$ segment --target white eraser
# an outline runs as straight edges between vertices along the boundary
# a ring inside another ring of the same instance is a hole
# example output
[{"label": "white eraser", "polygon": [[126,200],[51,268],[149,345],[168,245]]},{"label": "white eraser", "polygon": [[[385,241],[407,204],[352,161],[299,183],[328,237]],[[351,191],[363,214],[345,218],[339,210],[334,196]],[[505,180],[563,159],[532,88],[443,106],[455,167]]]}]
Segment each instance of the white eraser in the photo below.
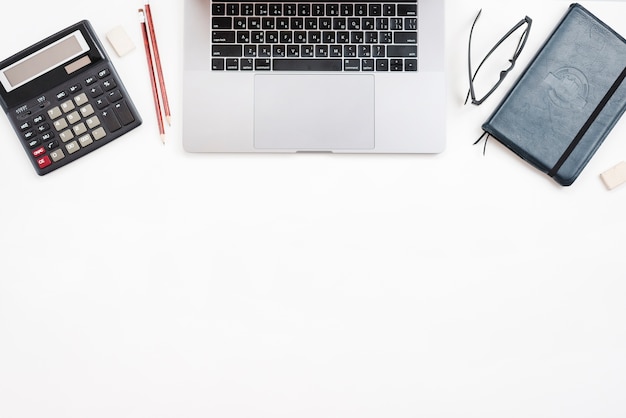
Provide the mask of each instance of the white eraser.
[{"label": "white eraser", "polygon": [[118,56],[122,57],[130,52],[136,48],[134,44],[125,30],[122,26],[117,26],[106,34],[107,39],[114,49]]},{"label": "white eraser", "polygon": [[626,182],[626,162],[621,162],[615,166],[600,175],[602,179],[608,189],[611,190]]}]

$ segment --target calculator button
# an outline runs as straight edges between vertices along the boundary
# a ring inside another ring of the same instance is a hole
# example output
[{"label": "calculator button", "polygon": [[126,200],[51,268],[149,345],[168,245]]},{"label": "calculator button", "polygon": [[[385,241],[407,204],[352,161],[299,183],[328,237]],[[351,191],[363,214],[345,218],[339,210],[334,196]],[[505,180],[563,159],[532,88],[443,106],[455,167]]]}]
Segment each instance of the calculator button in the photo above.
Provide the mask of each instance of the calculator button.
[{"label": "calculator button", "polygon": [[122,126],[119,121],[115,115],[113,111],[104,111],[101,115],[104,122],[104,123],[110,132],[114,132],[120,129]]},{"label": "calculator button", "polygon": [[109,104],[108,100],[107,100],[104,98],[98,98],[95,102],[95,103],[99,110],[101,110],[108,106]]},{"label": "calculator button", "polygon": [[71,142],[65,146],[69,154],[72,154],[78,151],[79,151],[80,148],[77,142],[75,141],[73,141]]},{"label": "calculator button", "polygon": [[110,75],[110,73],[109,69],[104,69],[98,73],[98,77],[101,79],[102,79]]},{"label": "calculator button", "polygon": [[105,91],[109,91],[117,87],[117,85],[114,80],[107,80],[102,83],[103,88],[104,86]]},{"label": "calculator button", "polygon": [[67,113],[75,109],[75,107],[74,103],[70,100],[67,101],[61,104],[61,108],[64,113]]},{"label": "calculator button", "polygon": [[46,142],[54,138],[54,133],[52,132],[48,132],[41,136],[42,141]]},{"label": "calculator button", "polygon": [[93,107],[89,104],[80,109],[80,111],[83,117],[87,117],[95,113]]},{"label": "calculator button", "polygon": [[54,126],[57,131],[57,132],[62,130],[68,127],[68,125],[65,119],[59,119],[54,122]]},{"label": "calculator button", "polygon": [[62,116],[62,112],[60,108],[58,106],[48,111],[48,115],[50,118],[50,119],[54,120]]},{"label": "calculator button", "polygon": [[67,130],[59,134],[59,136],[64,143],[65,143],[74,138],[74,136],[71,130]]},{"label": "calculator button", "polygon": [[92,130],[97,127],[101,124],[99,118],[96,116],[93,117],[86,120],[86,121],[88,128]]},{"label": "calculator button", "polygon": [[39,124],[44,122],[46,119],[44,115],[39,115],[33,119],[33,123],[35,124]]},{"label": "calculator button", "polygon": [[24,134],[24,138],[25,140],[29,140],[35,137],[36,136],[35,132],[31,130],[25,133]]},{"label": "calculator button", "polygon": [[53,162],[57,162],[64,158],[65,156],[65,155],[61,149],[57,149],[57,150],[51,152],[50,155],[51,158]]},{"label": "calculator button", "polygon": [[48,131],[50,129],[50,125],[46,123],[41,125],[40,124],[37,128],[37,130],[40,134],[41,133]]},{"label": "calculator button", "polygon": [[74,102],[75,100],[76,105],[81,106],[86,105],[84,104],[88,103],[88,99],[84,92],[81,94],[75,97]]},{"label": "calculator button", "polygon": [[113,103],[118,101],[122,99],[123,96],[119,90],[114,90],[116,91],[112,91],[107,94],[108,99]]},{"label": "calculator button", "polygon": [[39,145],[41,144],[40,140],[34,139],[36,140],[31,140],[28,144],[29,148],[33,149]]},{"label": "calculator button", "polygon": [[81,136],[78,141],[79,141],[81,146],[84,147],[85,147],[93,143],[93,141],[90,135],[88,134]]},{"label": "calculator button", "polygon": [[92,98],[95,98],[101,96],[103,93],[103,91],[101,87],[99,86],[95,86],[89,89],[89,93]]},{"label": "calculator button", "polygon": [[30,122],[25,122],[19,126],[21,131],[25,131],[31,128],[32,126]]},{"label": "calculator button", "polygon": [[120,120],[123,125],[127,125],[135,121],[134,117],[128,106],[123,100],[122,102],[118,103],[114,106],[116,113]]},{"label": "calculator button", "polygon": [[70,94],[66,91],[58,92],[56,96],[59,101],[62,100],[66,99],[69,95]]},{"label": "calculator button", "polygon": [[51,160],[50,159],[47,155],[43,157],[38,159],[37,160],[38,167],[41,169],[45,168],[52,164]]},{"label": "calculator button", "polygon": [[80,136],[86,133],[87,131],[87,129],[84,123],[81,123],[73,127],[74,134],[77,136]]},{"label": "calculator button", "polygon": [[38,157],[42,156],[46,152],[44,147],[42,146],[32,151],[32,153],[34,157]]},{"label": "calculator button", "polygon": [[72,86],[71,86],[69,90],[71,94],[74,94],[81,90],[82,90],[82,88],[81,84],[76,84]]},{"label": "calculator button", "polygon": [[66,118],[69,124],[72,125],[78,122],[81,118],[78,112],[76,111],[67,116]]},{"label": "calculator button", "polygon": [[85,84],[89,86],[97,81],[97,78],[94,76],[92,76],[85,79]]},{"label": "calculator button", "polygon": [[106,134],[105,130],[101,127],[93,131],[92,134],[94,138],[94,140],[98,141],[106,136]]},{"label": "calculator button", "polygon": [[50,150],[57,148],[59,145],[58,141],[53,141],[47,144],[46,143],[46,147],[49,151]]}]

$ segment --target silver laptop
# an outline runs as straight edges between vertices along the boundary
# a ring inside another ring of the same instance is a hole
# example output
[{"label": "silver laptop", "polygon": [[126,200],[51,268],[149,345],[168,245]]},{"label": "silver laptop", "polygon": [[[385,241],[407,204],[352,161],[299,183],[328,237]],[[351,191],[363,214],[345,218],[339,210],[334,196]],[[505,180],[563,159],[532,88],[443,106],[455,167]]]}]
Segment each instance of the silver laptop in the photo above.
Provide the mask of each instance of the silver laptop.
[{"label": "silver laptop", "polygon": [[349,153],[439,153],[445,149],[444,5],[444,0],[354,1],[231,1],[185,0],[184,37],[183,146],[188,152],[326,152]]}]

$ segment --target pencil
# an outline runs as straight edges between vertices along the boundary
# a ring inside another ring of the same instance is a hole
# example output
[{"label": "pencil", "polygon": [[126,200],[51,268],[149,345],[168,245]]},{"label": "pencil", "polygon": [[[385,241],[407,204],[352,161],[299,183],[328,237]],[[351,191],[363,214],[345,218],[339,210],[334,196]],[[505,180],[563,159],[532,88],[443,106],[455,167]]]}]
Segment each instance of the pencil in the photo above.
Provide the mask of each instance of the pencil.
[{"label": "pencil", "polygon": [[146,2],[145,7],[145,13],[149,32],[152,43],[152,50],[157,71],[162,99],[166,118],[171,127],[171,115],[162,68],[156,35],[151,11],[150,4]]},{"label": "pencil", "polygon": [[159,130],[162,142],[165,143],[165,134],[160,101],[157,88],[156,78],[154,72],[153,62],[152,57],[146,24],[145,14],[143,9],[139,9],[139,16],[144,40],[144,44],[148,67],[152,88],[154,102]]}]

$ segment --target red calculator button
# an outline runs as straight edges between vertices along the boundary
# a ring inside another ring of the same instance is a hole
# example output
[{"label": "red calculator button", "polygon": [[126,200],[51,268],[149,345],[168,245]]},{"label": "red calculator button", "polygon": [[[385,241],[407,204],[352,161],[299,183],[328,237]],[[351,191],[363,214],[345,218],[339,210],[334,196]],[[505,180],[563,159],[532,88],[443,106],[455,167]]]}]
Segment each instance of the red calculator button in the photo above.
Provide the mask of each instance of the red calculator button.
[{"label": "red calculator button", "polygon": [[42,155],[46,152],[44,147],[43,146],[38,148],[33,151],[32,152],[34,157],[39,157]]},{"label": "red calculator button", "polygon": [[50,157],[46,155],[44,157],[37,159],[37,163],[40,169],[42,169],[47,167],[52,164],[51,163]]}]

